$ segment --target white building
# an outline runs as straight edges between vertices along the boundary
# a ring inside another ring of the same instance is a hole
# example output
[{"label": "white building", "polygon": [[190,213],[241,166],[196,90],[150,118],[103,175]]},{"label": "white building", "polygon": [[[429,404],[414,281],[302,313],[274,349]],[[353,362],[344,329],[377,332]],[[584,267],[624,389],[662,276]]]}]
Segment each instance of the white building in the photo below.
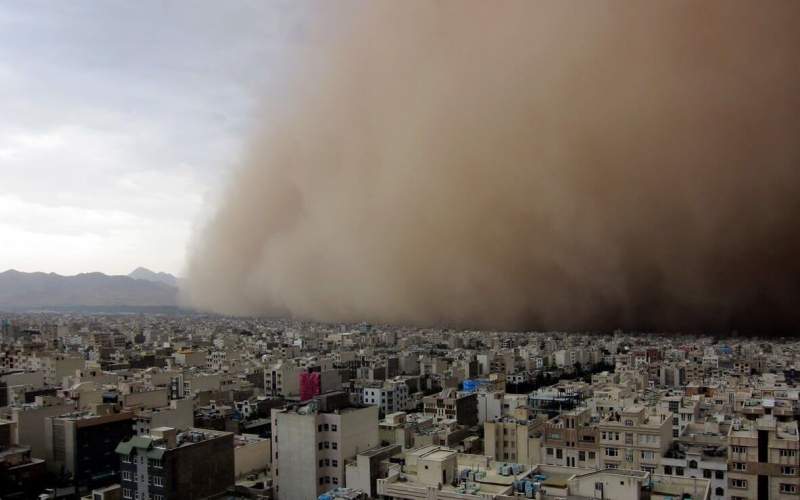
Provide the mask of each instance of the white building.
[{"label": "white building", "polygon": [[320,494],[337,486],[345,486],[345,461],[379,444],[378,421],[378,406],[350,407],[348,396],[343,392],[323,395],[302,406],[272,410],[272,441],[274,492],[277,500],[307,499],[317,498]]}]

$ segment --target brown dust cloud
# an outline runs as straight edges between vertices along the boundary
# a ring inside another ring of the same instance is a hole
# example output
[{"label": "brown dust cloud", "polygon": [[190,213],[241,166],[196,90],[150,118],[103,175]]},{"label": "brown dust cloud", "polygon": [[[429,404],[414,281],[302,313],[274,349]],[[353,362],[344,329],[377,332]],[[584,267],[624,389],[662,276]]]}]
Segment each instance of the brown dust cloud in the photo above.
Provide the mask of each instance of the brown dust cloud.
[{"label": "brown dust cloud", "polygon": [[592,330],[622,327],[627,329],[772,333],[800,331],[800,155],[800,1],[542,1],[406,0],[309,3],[313,13],[302,34],[310,41],[289,49],[278,92],[270,92],[241,164],[232,170],[226,193],[211,220],[196,235],[191,245],[184,299],[194,308],[228,314],[289,316],[324,321],[361,321],[477,328]]}]

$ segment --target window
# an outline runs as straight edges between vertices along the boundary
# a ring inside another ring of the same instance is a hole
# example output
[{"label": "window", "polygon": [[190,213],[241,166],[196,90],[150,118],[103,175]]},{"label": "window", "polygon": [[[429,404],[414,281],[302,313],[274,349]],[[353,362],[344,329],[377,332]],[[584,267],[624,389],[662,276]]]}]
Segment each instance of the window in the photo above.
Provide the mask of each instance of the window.
[{"label": "window", "polygon": [[162,463],[160,459],[149,459],[149,466],[151,467],[158,468],[162,468]]},{"label": "window", "polygon": [[324,447],[325,449],[329,449],[330,447],[330,443],[327,441],[324,442]]},{"label": "window", "polygon": [[338,460],[334,459],[333,459],[331,463],[332,466],[334,467],[338,467]]},{"label": "window", "polygon": [[324,466],[324,462],[323,459],[320,459],[318,463],[319,468]]},{"label": "window", "polygon": [[336,450],[337,448],[338,450],[338,443],[336,442],[332,442],[331,445],[332,449]]},{"label": "window", "polygon": [[793,484],[780,483],[780,492],[783,493],[796,493],[797,491],[797,486]]},{"label": "window", "polygon": [[678,476],[683,476],[684,474],[684,468],[682,467],[676,467],[675,470],[675,474]]},{"label": "window", "polygon": [[724,479],[724,473],[725,471],[720,470],[716,470],[715,473],[715,479]]},{"label": "window", "polygon": [[554,452],[553,448],[547,448],[546,450],[546,454],[550,456],[551,456],[555,453]]},{"label": "window", "polygon": [[133,481],[132,472],[127,470],[123,470],[122,473],[122,479],[128,481]]},{"label": "window", "polygon": [[330,459],[324,459],[324,462],[325,466],[330,466]]},{"label": "window", "polygon": [[319,424],[318,427],[318,432],[322,432],[323,427],[322,424]]},{"label": "window", "polygon": [[319,442],[318,445],[318,449],[321,450],[323,449],[323,442]]},{"label": "window", "polygon": [[122,495],[124,499],[131,499],[133,498],[132,491],[131,489],[127,488],[123,488],[122,491]]},{"label": "window", "polygon": [[153,485],[156,486],[162,487],[164,486],[163,477],[159,476],[151,476],[153,480]]},{"label": "window", "polygon": [[650,461],[654,460],[655,456],[654,452],[650,451],[643,451],[642,450],[641,455],[642,460],[646,460]]},{"label": "window", "polygon": [[780,457],[793,457],[797,456],[797,450],[791,449],[780,449]]},{"label": "window", "polygon": [[131,463],[131,460],[129,456],[127,455],[122,455],[121,458],[121,462],[124,463]]},{"label": "window", "polygon": [[747,467],[745,463],[737,462],[735,462],[731,465],[733,465],[733,470],[740,471],[746,471]]},{"label": "window", "polygon": [[559,448],[557,449],[556,450],[556,458],[558,459],[562,459],[563,457],[563,450]]},{"label": "window", "polygon": [[337,425],[335,424],[331,424],[331,430],[332,432],[336,432],[337,430]]},{"label": "window", "polygon": [[739,479],[731,479],[731,486],[732,488],[745,489],[747,488],[747,480]]},{"label": "window", "polygon": [[664,466],[664,474],[666,475],[670,475],[673,473],[672,466]]},{"label": "window", "polygon": [[691,460],[688,465],[689,468],[696,469],[697,467],[697,461],[693,460]]},{"label": "window", "polygon": [[578,458],[579,461],[585,461],[586,459],[586,455],[585,451],[579,451]]},{"label": "window", "polygon": [[724,488],[720,487],[717,487],[715,490],[715,495],[718,496],[724,496]]},{"label": "window", "polygon": [[320,477],[319,479],[319,483],[320,485],[324,484],[324,477]]},{"label": "window", "polygon": [[712,471],[708,469],[703,469],[703,477],[709,479],[712,477]]},{"label": "window", "polygon": [[784,475],[796,475],[797,469],[793,467],[790,467],[785,466],[781,467],[781,474]]},{"label": "window", "polygon": [[332,482],[334,485],[338,485],[338,478],[336,477],[332,477]]},{"label": "window", "polygon": [[596,453],[594,451],[590,451],[589,450],[588,455],[589,460],[594,460],[596,457]]},{"label": "window", "polygon": [[326,484],[330,484],[331,480],[330,476],[325,476],[325,482]]},{"label": "window", "polygon": [[746,448],[742,446],[732,446],[731,449],[732,453],[746,453]]},{"label": "window", "polygon": [[619,450],[616,448],[605,448],[605,455],[609,457],[615,457],[619,456]]},{"label": "window", "polygon": [[626,419],[624,423],[624,425],[628,427],[632,427],[634,424],[633,420],[629,419]]}]

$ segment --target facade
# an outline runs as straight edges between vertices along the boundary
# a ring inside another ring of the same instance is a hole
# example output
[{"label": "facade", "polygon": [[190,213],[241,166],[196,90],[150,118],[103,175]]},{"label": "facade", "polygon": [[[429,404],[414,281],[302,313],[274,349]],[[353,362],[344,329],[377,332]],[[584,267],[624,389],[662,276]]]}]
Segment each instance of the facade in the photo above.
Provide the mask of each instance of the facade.
[{"label": "facade", "polygon": [[598,468],[600,464],[599,432],[596,425],[591,425],[591,411],[587,408],[580,408],[568,411],[547,421],[542,430],[542,459],[539,463],[571,467]]},{"label": "facade", "polygon": [[71,483],[77,487],[79,492],[108,485],[117,481],[119,470],[119,463],[114,451],[119,442],[130,438],[133,433],[133,414],[129,412],[117,412],[112,408],[104,407],[95,412],[86,412],[46,418],[45,432],[47,451],[46,463],[49,471],[68,478]]},{"label": "facade", "polygon": [[598,426],[600,453],[600,467],[607,469],[633,469],[654,473],[658,468],[661,458],[672,443],[672,424],[671,415],[667,413],[647,414],[644,407],[636,405],[627,408],[620,413],[616,413],[607,417]]},{"label": "facade", "polygon": [[407,410],[409,405],[409,389],[407,384],[402,380],[388,380],[375,387],[365,387],[363,390],[363,404],[378,406],[381,414],[386,415],[393,413]]},{"label": "facade", "polygon": [[728,461],[728,480],[729,498],[736,500],[796,499],[800,490],[800,454],[797,422],[779,422],[772,416],[764,416],[755,421],[739,421],[732,426],[729,434]]},{"label": "facade", "polygon": [[198,500],[222,493],[234,484],[234,446],[232,433],[192,428],[179,433],[176,429],[167,427],[152,429],[150,436],[136,436],[119,444],[115,450],[120,462],[120,482],[123,499],[171,500],[175,499]]},{"label": "facade", "polygon": [[473,426],[478,424],[478,415],[477,394],[473,393],[460,393],[454,389],[445,389],[439,393],[423,398],[424,414],[433,416],[439,419],[452,419],[457,421],[459,425]]},{"label": "facade", "polygon": [[361,452],[379,445],[378,430],[378,408],[374,406],[358,407],[350,406],[348,395],[340,392],[319,396],[306,405],[272,410],[272,440],[274,492],[277,499],[315,498],[324,492],[338,486],[345,486],[345,461],[351,459]]}]

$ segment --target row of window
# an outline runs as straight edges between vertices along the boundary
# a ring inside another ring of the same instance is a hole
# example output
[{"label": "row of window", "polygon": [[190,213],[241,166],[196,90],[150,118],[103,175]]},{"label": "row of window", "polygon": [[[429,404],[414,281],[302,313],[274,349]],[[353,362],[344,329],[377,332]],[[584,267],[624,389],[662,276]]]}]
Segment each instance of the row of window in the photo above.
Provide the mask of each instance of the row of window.
[{"label": "row of window", "polygon": [[334,476],[334,477],[329,476],[319,477],[319,483],[320,485],[325,484],[331,484],[338,485],[338,478]]},{"label": "row of window", "polygon": [[[586,461],[587,459],[591,461],[596,459],[596,455],[594,451],[590,451],[578,450],[578,461]],[[549,456],[553,456],[555,452],[556,459],[563,459],[563,450],[560,448],[546,448],[546,454]]]},{"label": "row of window", "polygon": [[122,495],[123,499],[130,500],[164,500],[164,495],[158,494],[150,494],[148,498],[146,493],[141,493],[137,492],[134,494],[133,490],[129,488],[122,488]]},{"label": "row of window", "polygon": [[[796,457],[798,452],[794,449],[779,449],[779,457]],[[743,446],[731,446],[731,454],[743,454],[747,452],[747,448]]]},{"label": "row of window", "polygon": [[338,443],[336,442],[331,442],[326,441],[322,442],[318,442],[318,448],[319,450],[326,449],[334,449],[334,450],[338,449]]},{"label": "row of window", "polygon": [[[711,479],[713,474],[715,479],[722,480],[725,476],[725,471],[720,470],[702,469],[703,477],[707,479]],[[684,467],[677,466],[673,467],[674,466],[664,465],[664,474],[669,475],[684,476]]]},{"label": "row of window", "polygon": [[[135,463],[144,464],[145,456],[139,456],[132,460],[130,456],[126,455],[121,455],[121,463]],[[154,459],[150,458],[152,459],[148,459],[148,466],[156,468],[162,468],[162,461],[159,459]]]},{"label": "row of window", "polygon": [[320,459],[319,462],[319,467],[338,467],[338,460],[334,459]]},{"label": "row of window", "polygon": [[[130,481],[139,482],[139,475],[128,470],[121,470],[122,480],[126,481]],[[148,475],[148,483],[152,485],[157,486],[164,487],[164,479],[162,476],[152,475]]]},{"label": "row of window", "polygon": [[326,423],[327,424],[319,424],[318,427],[318,432],[326,432],[330,431],[333,432],[337,432],[338,428],[336,424],[330,424],[330,425]]}]

